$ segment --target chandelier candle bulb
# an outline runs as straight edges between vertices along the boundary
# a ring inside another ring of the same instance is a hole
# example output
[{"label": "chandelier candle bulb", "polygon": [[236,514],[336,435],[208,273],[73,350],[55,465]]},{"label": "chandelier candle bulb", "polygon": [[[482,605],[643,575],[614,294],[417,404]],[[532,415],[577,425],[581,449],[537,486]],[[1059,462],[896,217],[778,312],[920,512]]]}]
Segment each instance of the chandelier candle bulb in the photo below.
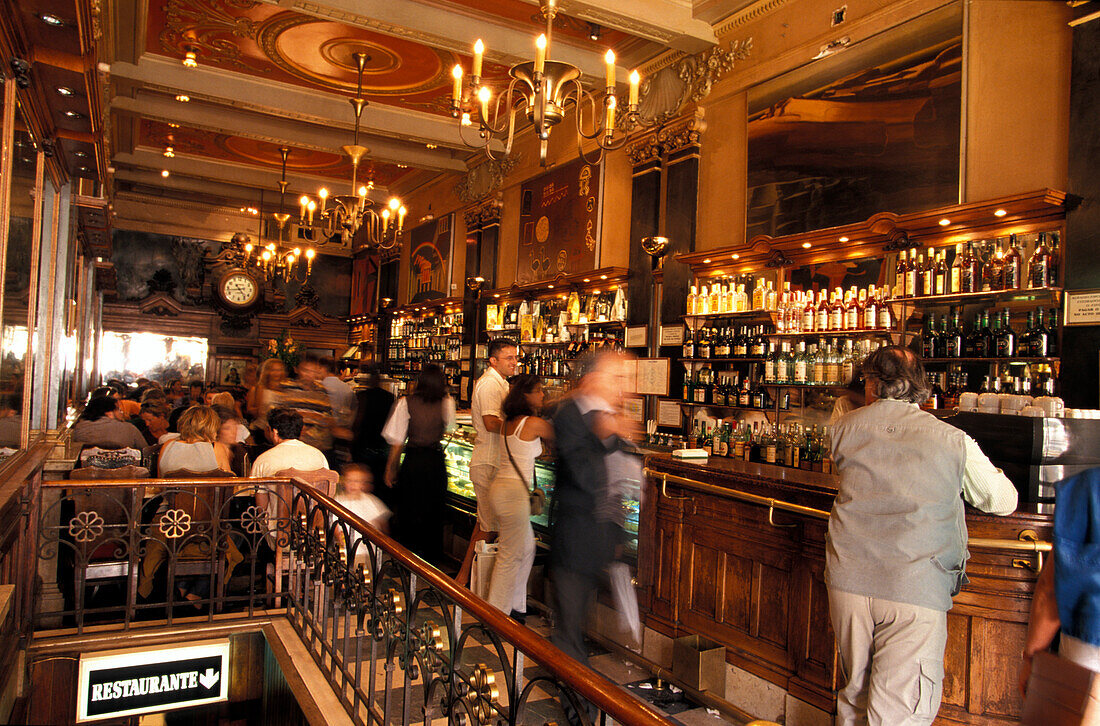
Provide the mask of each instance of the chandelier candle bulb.
[{"label": "chandelier candle bulb", "polygon": [[318,195],[321,201],[320,207],[323,214],[326,207],[327,198],[329,194],[327,188],[322,188],[318,191]]},{"label": "chandelier candle bulb", "polygon": [[476,79],[480,77],[482,73],[483,56],[485,48],[483,41],[479,38],[474,44],[473,49],[474,51],[472,69],[472,76]]},{"label": "chandelier candle bulb", "polygon": [[300,220],[304,221],[306,216],[307,207],[310,200],[307,196],[304,195],[299,198],[300,210]]},{"label": "chandelier candle bulb", "polygon": [[541,34],[536,41],[536,55],[534,67],[534,74],[541,75],[544,71],[547,52],[547,39],[545,34]]},{"label": "chandelier candle bulb", "polygon": [[382,225],[383,235],[387,232],[390,215],[390,211],[388,208],[384,208],[381,213],[382,221]]},{"label": "chandelier candle bulb", "polygon": [[488,125],[488,106],[491,95],[491,90],[486,86],[482,86],[477,94],[480,102],[481,116],[481,120],[484,125]]},{"label": "chandelier candle bulb", "polygon": [[637,70],[633,70],[629,77],[630,86],[629,87],[629,105],[632,110],[637,107],[639,100],[640,75]]},{"label": "chandelier candle bulb", "polygon": [[615,96],[608,96],[606,111],[606,119],[605,134],[608,138],[612,137],[614,130],[616,110],[616,106],[617,104]]},{"label": "chandelier candle bulb", "polygon": [[407,209],[403,206],[401,206],[398,211],[398,229],[399,233],[403,228],[404,219],[407,213]]},{"label": "chandelier candle bulb", "polygon": [[458,108],[461,102],[463,73],[461,65],[456,64],[452,70],[452,74],[454,79],[453,90],[453,103],[456,109]]},{"label": "chandelier candle bulb", "polygon": [[614,93],[616,71],[615,66],[616,58],[614,52],[610,49],[605,53],[606,70],[606,74],[608,93]]},{"label": "chandelier candle bulb", "polygon": [[313,200],[309,200],[307,205],[308,219],[308,223],[311,227],[313,224],[313,220],[314,212],[316,208],[316,204]]}]

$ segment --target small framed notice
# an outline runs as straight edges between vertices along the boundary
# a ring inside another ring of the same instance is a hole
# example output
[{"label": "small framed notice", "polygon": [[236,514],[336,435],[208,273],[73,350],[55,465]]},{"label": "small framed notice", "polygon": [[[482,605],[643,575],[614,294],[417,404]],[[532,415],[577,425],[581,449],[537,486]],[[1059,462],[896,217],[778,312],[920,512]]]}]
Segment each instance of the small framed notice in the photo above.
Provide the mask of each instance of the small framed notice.
[{"label": "small framed notice", "polygon": [[624,400],[623,407],[626,418],[639,424],[643,422],[644,414],[644,398],[628,397]]},{"label": "small framed notice", "polygon": [[638,348],[647,346],[647,326],[643,325],[637,326],[628,326],[625,330],[625,336],[624,347],[629,348]]},{"label": "small framed notice", "polygon": [[670,359],[666,358],[641,358],[637,360],[636,383],[635,390],[637,394],[665,396],[669,395]]},{"label": "small framed notice", "polygon": [[680,402],[675,400],[658,400],[657,420],[658,426],[671,426],[678,427],[682,425],[682,418]]},{"label": "small framed notice", "polygon": [[477,344],[476,349],[476,353],[475,357],[479,360],[487,359],[488,355],[488,344]]},{"label": "small framed notice", "polygon": [[1100,290],[1096,289],[1089,290],[1065,291],[1065,300],[1064,325],[1100,325]]},{"label": "small framed notice", "polygon": [[683,326],[679,324],[673,325],[664,325],[660,326],[660,335],[659,340],[660,346],[682,346],[684,339],[684,330]]},{"label": "small framed notice", "polygon": [[638,360],[627,356],[623,361],[623,375],[624,379],[623,388],[623,393],[630,394],[637,394],[637,380]]}]

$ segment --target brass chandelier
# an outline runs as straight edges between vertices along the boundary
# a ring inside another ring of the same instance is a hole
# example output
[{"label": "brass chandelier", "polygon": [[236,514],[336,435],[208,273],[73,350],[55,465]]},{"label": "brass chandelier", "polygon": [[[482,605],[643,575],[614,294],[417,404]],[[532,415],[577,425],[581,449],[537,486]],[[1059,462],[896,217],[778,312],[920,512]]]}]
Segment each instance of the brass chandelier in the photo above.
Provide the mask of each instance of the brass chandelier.
[{"label": "brass chandelier", "polygon": [[290,150],[283,146],[280,150],[281,159],[280,200],[279,211],[271,213],[278,227],[278,240],[264,240],[262,230],[258,242],[254,244],[248,236],[241,234],[235,235],[233,240],[240,249],[240,263],[246,267],[253,268],[264,276],[268,283],[272,284],[278,281],[302,283],[307,281],[312,271],[312,266],[316,253],[313,248],[290,247],[284,238],[286,226],[290,218],[284,207],[285,195],[288,184],[286,177],[286,165]]},{"label": "brass chandelier", "polygon": [[326,188],[318,189],[316,201],[308,195],[302,195],[299,200],[299,228],[311,236],[315,232],[320,234],[319,246],[338,233],[343,244],[348,244],[361,230],[365,246],[385,250],[393,248],[401,239],[407,210],[398,198],[391,198],[379,213],[373,209],[374,203],[367,197],[375,186],[372,179],[358,186],[358,170],[361,160],[370,150],[359,143],[361,116],[367,102],[362,93],[362,84],[364,69],[369,56],[360,52],[354,54],[358,71],[356,96],[350,100],[355,116],[353,144],[341,147],[351,160],[353,170],[349,194],[331,196]]},{"label": "brass chandelier", "polygon": [[[542,0],[541,10],[546,22],[546,32],[537,39],[535,60],[513,65],[509,72],[512,79],[506,91],[497,97],[490,114],[492,91],[481,82],[485,46],[479,38],[474,45],[473,63],[468,84],[464,84],[465,73],[460,63],[453,68],[452,115],[458,119],[463,142],[474,148],[481,148],[489,158],[496,159],[492,147],[495,141],[504,143],[504,157],[510,153],[515,134],[516,115],[523,111],[540,141],[540,164],[547,166],[547,147],[551,129],[564,120],[567,109],[574,106],[578,147],[585,161],[592,164],[600,163],[606,152],[621,148],[626,142],[625,132],[616,138],[616,120],[619,110],[615,79],[616,71],[614,52],[609,49],[605,55],[606,79],[602,118],[597,126],[597,102],[595,96],[584,89],[580,82],[581,72],[574,64],[550,60],[553,21],[558,11],[555,0]],[[631,72],[627,108],[620,125],[626,133],[637,125],[640,76],[636,70]],[[479,139],[471,143],[464,135],[466,127],[475,125],[473,118],[476,112]],[[586,133],[581,117],[584,104],[591,108],[592,130]],[[583,151],[584,140],[596,141],[597,157],[593,160]]]}]

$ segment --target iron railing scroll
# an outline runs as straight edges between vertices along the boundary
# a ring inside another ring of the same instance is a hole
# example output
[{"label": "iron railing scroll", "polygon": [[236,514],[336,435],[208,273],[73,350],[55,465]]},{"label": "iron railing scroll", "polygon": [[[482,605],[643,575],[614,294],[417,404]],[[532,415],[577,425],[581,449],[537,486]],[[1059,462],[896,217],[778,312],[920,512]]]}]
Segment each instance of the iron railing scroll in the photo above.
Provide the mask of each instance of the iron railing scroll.
[{"label": "iron railing scroll", "polygon": [[112,622],[127,630],[152,621],[286,615],[354,722],[359,724],[428,723],[439,718],[464,726],[492,724],[605,723],[669,726],[670,722],[650,706],[564,654],[537,633],[521,626],[368,524],[327,495],[299,480],[275,478],[53,482],[44,484],[37,553],[41,564],[54,559],[63,606],[36,612],[38,628],[65,627],[80,632],[98,622]]}]

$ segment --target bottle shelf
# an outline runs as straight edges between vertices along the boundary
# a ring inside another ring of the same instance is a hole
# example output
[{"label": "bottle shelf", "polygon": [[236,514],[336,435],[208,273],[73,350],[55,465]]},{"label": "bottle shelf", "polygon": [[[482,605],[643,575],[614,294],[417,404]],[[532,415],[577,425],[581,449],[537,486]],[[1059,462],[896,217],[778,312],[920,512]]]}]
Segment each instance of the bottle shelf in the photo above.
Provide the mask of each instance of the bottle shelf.
[{"label": "bottle shelf", "polygon": [[889,336],[898,332],[892,329],[873,328],[875,329],[855,329],[812,331],[789,332],[781,333],[766,333],[764,337],[773,338],[800,338],[804,339],[819,338],[842,337],[864,337],[877,335],[882,336]]},{"label": "bottle shelf", "polygon": [[520,342],[519,347],[543,347],[547,348],[560,347],[565,347],[569,345],[571,341],[540,342],[539,342],[534,341]]},{"label": "bottle shelf", "polygon": [[808,383],[804,384],[771,382],[764,381],[759,384],[766,387],[779,388],[804,389],[816,389],[820,390],[829,389],[842,389],[848,387],[844,384],[838,383]]},{"label": "bottle shelf", "polygon": [[582,328],[589,327],[625,327],[625,322],[614,320],[607,320],[605,321],[598,321],[579,323],[566,323],[566,327],[578,327]]},{"label": "bottle shelf", "polygon": [[[684,406],[689,406],[695,408],[716,408],[732,410],[757,412],[766,413],[773,412],[777,409],[773,406],[761,408],[757,407],[711,403],[700,403],[692,401],[688,401],[678,398],[677,403]],[[790,410],[782,407],[779,411],[785,411]]]},{"label": "bottle shelf", "polygon": [[750,321],[769,321],[773,320],[776,311],[765,309],[755,309],[755,310],[735,312],[699,314],[685,314],[680,317],[685,320],[722,319],[743,320]]},{"label": "bottle shelf", "polygon": [[944,357],[940,358],[922,358],[923,363],[930,364],[968,363],[983,364],[1001,363],[1011,365],[1016,364],[1022,365],[1027,364],[1044,363],[1048,364],[1061,362],[1059,357]]},{"label": "bottle shelf", "polygon": [[939,295],[893,298],[888,301],[891,306],[911,305],[916,306],[929,306],[955,304],[964,304],[972,302],[981,302],[1013,300],[1025,300],[1032,301],[1044,299],[1059,300],[1064,288],[1058,287],[1043,287],[1041,288],[1024,288],[1009,290],[985,291]]},{"label": "bottle shelf", "polygon": [[763,357],[732,357],[728,358],[676,358],[677,361],[683,363],[708,363],[712,364],[717,363],[761,363],[767,360]]}]

